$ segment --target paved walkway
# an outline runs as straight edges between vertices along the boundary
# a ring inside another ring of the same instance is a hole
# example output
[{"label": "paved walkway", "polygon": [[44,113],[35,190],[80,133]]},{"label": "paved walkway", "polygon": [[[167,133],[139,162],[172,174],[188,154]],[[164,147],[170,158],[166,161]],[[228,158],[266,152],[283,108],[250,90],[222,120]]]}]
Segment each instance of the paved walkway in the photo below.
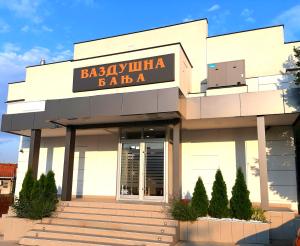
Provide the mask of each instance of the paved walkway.
[{"label": "paved walkway", "polygon": [[[222,243],[217,243],[203,242],[199,243],[187,242],[180,242],[175,245],[177,246],[237,246],[238,244]],[[264,244],[240,244],[238,245],[241,246],[264,246]]]},{"label": "paved walkway", "polygon": [[4,241],[0,240],[0,246],[17,246],[18,245],[16,241]]},{"label": "paved walkway", "polygon": [[[175,245],[177,246],[236,246],[236,244],[232,244],[216,243],[212,243],[206,242],[200,243],[184,242],[180,242]],[[0,246],[19,246],[16,241],[4,241],[0,240]],[[241,244],[238,246],[263,246],[263,244]]]}]

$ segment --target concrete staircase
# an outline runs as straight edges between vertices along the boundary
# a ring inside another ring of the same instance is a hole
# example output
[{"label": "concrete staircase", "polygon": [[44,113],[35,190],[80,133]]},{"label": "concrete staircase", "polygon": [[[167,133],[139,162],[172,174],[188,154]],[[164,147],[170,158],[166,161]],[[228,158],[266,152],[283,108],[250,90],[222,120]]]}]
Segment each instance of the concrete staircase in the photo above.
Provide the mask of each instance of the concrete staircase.
[{"label": "concrete staircase", "polygon": [[179,237],[177,232],[178,228],[178,221],[171,219],[167,207],[160,204],[144,204],[122,203],[96,202],[72,201],[61,203],[53,217],[44,219],[39,223],[20,240],[19,244],[23,245],[76,246],[115,245],[164,246],[175,245]]}]

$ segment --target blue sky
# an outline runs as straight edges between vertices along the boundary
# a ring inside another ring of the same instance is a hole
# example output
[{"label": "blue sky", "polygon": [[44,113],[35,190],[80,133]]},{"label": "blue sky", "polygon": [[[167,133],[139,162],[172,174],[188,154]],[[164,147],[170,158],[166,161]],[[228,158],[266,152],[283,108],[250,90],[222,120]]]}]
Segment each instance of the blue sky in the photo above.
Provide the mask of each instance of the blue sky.
[{"label": "blue sky", "polygon": [[[178,23],[203,18],[208,18],[209,26],[209,35],[213,35],[280,24],[285,24],[285,41],[300,40],[300,0],[270,0],[232,1],[178,0],[127,1],[89,0],[50,0],[0,0],[0,110],[1,114],[5,112],[5,104],[7,92],[7,82],[25,80],[25,66],[29,65],[38,64],[41,58],[45,58],[47,62],[68,59],[72,58],[73,46],[74,42],[114,35]],[[0,162],[17,162],[18,137],[7,134],[0,133]]]}]

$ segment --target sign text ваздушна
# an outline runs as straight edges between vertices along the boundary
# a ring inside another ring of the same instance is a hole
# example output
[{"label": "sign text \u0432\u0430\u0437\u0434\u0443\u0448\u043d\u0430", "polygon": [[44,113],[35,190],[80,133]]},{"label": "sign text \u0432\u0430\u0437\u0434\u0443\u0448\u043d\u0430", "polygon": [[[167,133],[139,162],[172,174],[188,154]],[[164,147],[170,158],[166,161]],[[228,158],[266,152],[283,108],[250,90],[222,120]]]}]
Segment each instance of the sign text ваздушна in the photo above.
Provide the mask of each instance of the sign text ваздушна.
[{"label": "sign text \u0432\u0430\u0437\u0434\u0443\u0448\u043d\u0430", "polygon": [[174,54],[169,54],[160,56],[146,58],[121,62],[78,68],[74,69],[73,88],[73,92],[115,88],[137,85],[141,85],[165,82],[174,81]]}]

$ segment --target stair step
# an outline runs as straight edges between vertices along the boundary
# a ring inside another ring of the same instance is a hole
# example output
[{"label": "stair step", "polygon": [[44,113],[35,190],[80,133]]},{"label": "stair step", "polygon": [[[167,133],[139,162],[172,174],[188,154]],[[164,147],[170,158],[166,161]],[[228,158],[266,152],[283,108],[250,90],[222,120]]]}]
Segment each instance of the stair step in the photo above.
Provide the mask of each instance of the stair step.
[{"label": "stair step", "polygon": [[129,203],[125,203],[117,202],[113,203],[109,202],[94,202],[74,201],[70,201],[66,202],[60,202],[60,206],[69,207],[81,207],[100,208],[121,209],[134,210],[151,211],[155,211],[160,212],[168,210],[169,206],[168,205],[159,203],[160,204],[149,204]]},{"label": "stair step", "polygon": [[49,218],[45,218],[39,223],[21,239],[19,243],[23,245],[63,246],[93,246],[97,245],[102,246],[118,246],[125,245],[146,246],[150,245],[157,246],[164,246],[175,245],[178,239],[178,221],[171,218],[168,210],[169,206],[163,203],[143,204],[139,203],[105,202],[71,201],[69,202],[60,202],[57,211]]},{"label": "stair step", "polygon": [[98,228],[78,227],[71,226],[57,225],[50,225],[39,224],[35,225],[33,230],[47,233],[49,231],[53,232],[68,233],[72,233],[84,235],[101,236],[117,237],[121,235],[126,238],[131,239],[147,240],[154,241],[158,240],[158,238],[163,242],[173,242],[174,238],[172,235],[158,234],[145,233],[129,231],[123,231],[107,229]]},{"label": "stair step", "polygon": [[45,218],[42,220],[42,224],[63,225],[77,226],[84,227],[99,228],[110,229],[125,230],[141,232],[158,233],[172,235],[176,235],[177,231],[176,227],[160,226],[146,225],[134,224],[122,223],[118,222],[102,221],[87,220],[75,219],[53,218]]},{"label": "stair step", "polygon": [[[106,236],[84,235],[85,234],[69,233],[63,232],[65,233],[45,231],[47,232],[33,230],[29,232],[28,232],[26,236],[26,238],[37,238],[60,239],[78,241],[83,242],[85,241],[91,243],[99,243],[106,244],[135,245],[141,245],[149,246],[147,245],[160,246],[168,246],[172,244],[173,243],[164,242],[157,240],[158,241],[145,240],[133,239],[129,239],[120,235],[118,237]],[[26,245],[24,241],[25,237],[18,243],[22,244]]]},{"label": "stair step", "polygon": [[20,242],[19,244],[23,245],[40,246],[96,246],[94,245],[101,246],[118,246],[121,244],[103,244],[88,242],[77,241],[58,239],[40,238],[24,237]]},{"label": "stair step", "polygon": [[101,208],[81,207],[77,207],[71,206],[67,207],[61,206],[62,207],[58,207],[57,212],[72,212],[76,213],[95,214],[117,215],[126,216],[142,217],[157,218],[170,218],[170,214],[163,212],[143,210],[124,209],[106,208]]},{"label": "stair step", "polygon": [[108,221],[115,222],[131,223],[136,224],[154,225],[165,226],[176,226],[178,225],[178,221],[170,219],[155,218],[137,217],[124,216],[116,215],[112,215],[90,214],[76,213],[64,212],[58,212],[52,217],[59,218],[79,219],[86,220]]}]

